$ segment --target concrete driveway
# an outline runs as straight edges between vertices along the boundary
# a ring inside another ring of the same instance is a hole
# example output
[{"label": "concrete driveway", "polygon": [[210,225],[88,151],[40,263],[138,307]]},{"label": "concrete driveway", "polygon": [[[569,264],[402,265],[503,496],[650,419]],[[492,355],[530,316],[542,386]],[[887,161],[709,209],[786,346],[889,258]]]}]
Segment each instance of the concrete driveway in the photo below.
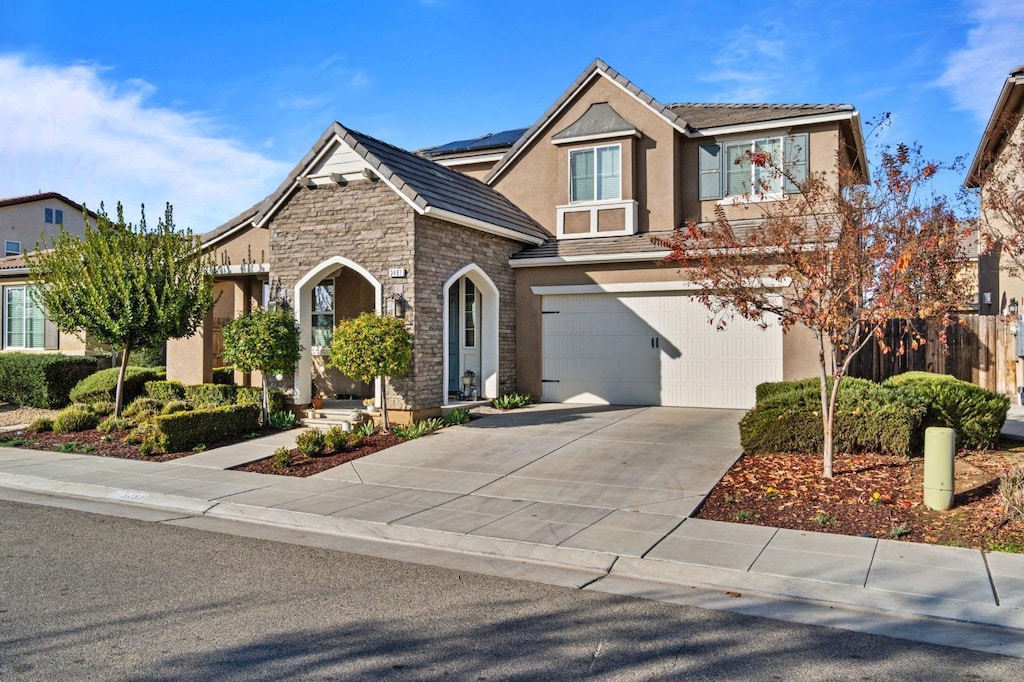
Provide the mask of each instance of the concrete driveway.
[{"label": "concrete driveway", "polygon": [[683,408],[542,404],[449,428],[321,474],[319,478],[459,494],[615,510],[625,510],[684,517],[694,509],[740,454],[737,424],[743,411]]}]

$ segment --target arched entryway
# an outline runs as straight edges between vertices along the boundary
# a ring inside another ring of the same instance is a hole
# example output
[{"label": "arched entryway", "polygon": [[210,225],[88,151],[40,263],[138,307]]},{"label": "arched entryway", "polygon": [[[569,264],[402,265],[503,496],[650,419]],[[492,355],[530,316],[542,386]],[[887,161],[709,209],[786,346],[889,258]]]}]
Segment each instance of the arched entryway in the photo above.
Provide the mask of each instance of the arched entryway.
[{"label": "arched entryway", "polygon": [[[317,265],[297,282],[294,294],[296,318],[300,328],[302,349],[294,378],[294,393],[296,404],[310,403],[315,354],[320,362],[326,355],[330,333],[341,317],[353,317],[359,313],[373,311],[380,315],[382,308],[382,284],[369,271],[347,258],[335,256]],[[380,401],[380,388],[376,385],[374,392],[376,400]],[[361,293],[364,288],[372,290]]]},{"label": "arched entryway", "polygon": [[499,355],[498,334],[500,301],[498,289],[488,275],[475,264],[469,264],[453,274],[445,283],[442,291],[443,309],[443,382],[442,396],[444,406],[457,399],[456,394],[460,387],[460,379],[467,369],[476,374],[476,387],[480,397],[495,398],[499,393]]}]

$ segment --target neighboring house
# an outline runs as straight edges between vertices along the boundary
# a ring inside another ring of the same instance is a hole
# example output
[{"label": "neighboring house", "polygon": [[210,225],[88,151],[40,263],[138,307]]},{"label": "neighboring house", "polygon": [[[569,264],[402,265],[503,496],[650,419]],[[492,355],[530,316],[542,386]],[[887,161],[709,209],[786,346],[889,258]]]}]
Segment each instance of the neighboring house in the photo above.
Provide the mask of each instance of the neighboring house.
[{"label": "neighboring house", "polygon": [[983,350],[984,357],[978,361],[997,369],[979,383],[999,392],[1017,393],[1017,386],[1024,386],[1024,367],[1018,358],[1024,354],[1024,329],[1017,332],[1020,322],[1014,321],[1010,328],[1002,324],[1008,314],[1016,314],[1024,302],[1024,279],[1019,266],[1004,251],[1000,238],[1017,230],[1019,238],[1024,236],[1024,206],[1018,203],[1012,213],[1016,213],[1015,226],[1011,225],[1000,212],[989,207],[993,192],[1010,197],[1015,202],[1019,202],[1018,192],[1024,192],[1024,124],[1024,64],[1012,70],[1004,83],[968,172],[965,186],[980,189],[979,227],[991,237],[984,241],[978,269],[979,287],[979,313],[992,318],[988,325],[994,334]]},{"label": "neighboring house", "polygon": [[389,404],[414,416],[429,414],[456,399],[462,375],[471,370],[480,394],[488,398],[517,389],[547,401],[747,408],[753,404],[756,383],[814,375],[817,362],[811,335],[796,329],[787,334],[738,319],[717,332],[681,270],[661,264],[667,252],[653,245],[650,235],[669,232],[689,219],[710,221],[719,207],[739,225],[756,226],[765,202],[784,201],[799,188],[794,184],[761,177],[744,152],[762,149],[784,158],[795,179],[821,171],[839,183],[838,164],[865,171],[859,114],[850,105],[662,104],[597,59],[532,126],[410,153],[336,123],[331,125],[272,195],[204,237],[220,264],[218,307],[195,337],[169,344],[168,375],[187,381],[209,380],[218,320],[239,314],[264,301],[283,299],[295,308],[306,346],[295,376],[284,379],[296,404],[310,401],[311,380],[337,394],[371,395],[373,390],[323,369],[323,356],[336,320],[365,311],[396,312],[408,321],[415,340],[413,372],[390,383]]},{"label": "neighboring house", "polygon": [[[0,349],[24,351],[58,351],[70,354],[87,354],[87,345],[74,336],[59,333],[32,299],[27,267],[22,254],[34,251],[38,242],[58,233],[61,226],[70,233],[80,236],[84,235],[85,225],[82,206],[55,192],[0,199],[0,233],[3,237],[3,253],[0,257],[0,304],[2,311],[0,318]],[[94,219],[96,214],[90,211],[89,215]]]}]

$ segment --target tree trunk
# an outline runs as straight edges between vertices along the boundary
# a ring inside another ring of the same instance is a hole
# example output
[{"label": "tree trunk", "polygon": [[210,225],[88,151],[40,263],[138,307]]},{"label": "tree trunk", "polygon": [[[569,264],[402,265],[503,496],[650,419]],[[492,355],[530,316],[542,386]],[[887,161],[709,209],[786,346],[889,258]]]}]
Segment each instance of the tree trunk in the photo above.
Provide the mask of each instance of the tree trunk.
[{"label": "tree trunk", "polygon": [[270,423],[269,396],[269,383],[267,371],[261,371],[262,383],[262,424],[264,428],[268,427]]},{"label": "tree trunk", "polygon": [[126,375],[131,345],[131,341],[126,341],[123,353],[120,370],[119,370],[115,393],[115,404],[114,417],[120,418],[123,407],[123,388]]},{"label": "tree trunk", "polygon": [[823,475],[827,478],[833,478],[833,461],[834,403],[833,399],[836,389],[835,383],[833,387],[833,394],[829,396],[824,341],[824,336],[818,332],[817,337],[819,349],[819,371],[822,425],[823,425]]},{"label": "tree trunk", "polygon": [[387,404],[387,376],[381,377],[382,381],[381,383],[382,389],[381,403],[382,413],[382,424],[381,431],[384,433],[389,433],[390,429]]}]

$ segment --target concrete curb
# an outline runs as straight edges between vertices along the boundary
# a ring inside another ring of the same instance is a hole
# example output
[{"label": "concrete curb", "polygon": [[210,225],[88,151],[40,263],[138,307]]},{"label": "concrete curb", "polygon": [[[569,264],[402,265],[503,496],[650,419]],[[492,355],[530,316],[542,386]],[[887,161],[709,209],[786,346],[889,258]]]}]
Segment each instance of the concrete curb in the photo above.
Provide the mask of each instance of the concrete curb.
[{"label": "concrete curb", "polygon": [[1024,609],[942,598],[911,595],[810,579],[795,578],[716,567],[488,537],[465,535],[452,532],[315,514],[251,505],[116,488],[101,485],[55,481],[26,475],[0,472],[0,487],[46,495],[69,497],[174,512],[194,517],[269,526],[373,542],[385,542],[399,545],[592,573],[594,582],[606,578],[622,578],[645,583],[691,587],[729,593],[733,591],[764,598],[808,601],[827,606],[933,619],[944,621],[1024,631]]}]

